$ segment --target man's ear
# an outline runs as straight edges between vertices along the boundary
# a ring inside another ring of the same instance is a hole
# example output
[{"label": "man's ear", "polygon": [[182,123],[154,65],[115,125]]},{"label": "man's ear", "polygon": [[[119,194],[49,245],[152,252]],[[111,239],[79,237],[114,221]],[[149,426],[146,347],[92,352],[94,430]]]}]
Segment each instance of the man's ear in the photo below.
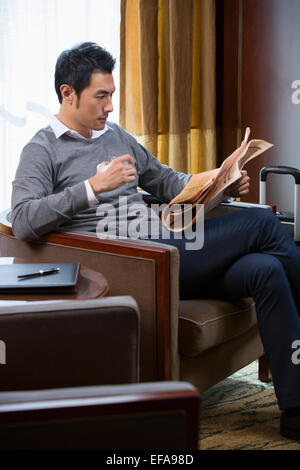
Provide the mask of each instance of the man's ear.
[{"label": "man's ear", "polygon": [[69,104],[72,104],[75,94],[76,94],[75,91],[70,85],[66,84],[62,84],[60,87],[60,91],[62,96],[63,101],[64,101]]}]

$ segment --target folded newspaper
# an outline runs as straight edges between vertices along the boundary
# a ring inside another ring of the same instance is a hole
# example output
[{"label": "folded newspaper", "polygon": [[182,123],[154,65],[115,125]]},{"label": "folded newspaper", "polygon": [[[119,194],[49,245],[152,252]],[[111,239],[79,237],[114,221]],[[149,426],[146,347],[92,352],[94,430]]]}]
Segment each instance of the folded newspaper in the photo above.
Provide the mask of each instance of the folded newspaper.
[{"label": "folded newspaper", "polygon": [[185,230],[191,226],[199,215],[202,210],[205,214],[227,198],[224,194],[225,190],[242,176],[241,171],[246,163],[272,147],[274,145],[262,140],[254,139],[248,142],[251,129],[247,128],[244,139],[239,147],[229,156],[225,159],[220,168],[215,169],[192,175],[189,181],[185,187],[168,205],[162,212],[162,222],[167,229],[175,232],[179,232]]}]

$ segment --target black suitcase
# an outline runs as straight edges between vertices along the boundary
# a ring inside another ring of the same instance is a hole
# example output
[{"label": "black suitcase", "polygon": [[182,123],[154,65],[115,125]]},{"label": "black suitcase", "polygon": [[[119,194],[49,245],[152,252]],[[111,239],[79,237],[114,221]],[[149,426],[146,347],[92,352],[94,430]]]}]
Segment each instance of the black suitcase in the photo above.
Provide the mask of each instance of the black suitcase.
[{"label": "black suitcase", "polygon": [[280,211],[276,212],[276,214],[279,219],[294,240],[297,245],[300,245],[300,176],[300,170],[296,168],[284,166],[268,166],[261,169],[260,174],[259,199],[260,204],[266,204],[266,185],[267,175],[271,173],[290,175],[294,177],[295,182],[294,191],[294,212]]}]

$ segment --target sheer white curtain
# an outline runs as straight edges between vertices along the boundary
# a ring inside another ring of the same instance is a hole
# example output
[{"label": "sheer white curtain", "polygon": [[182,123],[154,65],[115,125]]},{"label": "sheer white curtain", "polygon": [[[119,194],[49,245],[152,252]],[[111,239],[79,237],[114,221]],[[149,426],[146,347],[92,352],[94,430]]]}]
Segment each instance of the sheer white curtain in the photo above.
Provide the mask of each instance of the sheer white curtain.
[{"label": "sheer white curtain", "polygon": [[114,76],[116,87],[114,98],[114,110],[109,119],[119,122],[119,98],[120,10],[120,0],[0,0],[0,211],[10,206],[11,186],[23,147],[38,129],[48,124],[50,115],[58,112],[59,104],[54,88],[54,70],[57,57],[61,51],[83,41],[93,41],[107,49],[117,60]]}]

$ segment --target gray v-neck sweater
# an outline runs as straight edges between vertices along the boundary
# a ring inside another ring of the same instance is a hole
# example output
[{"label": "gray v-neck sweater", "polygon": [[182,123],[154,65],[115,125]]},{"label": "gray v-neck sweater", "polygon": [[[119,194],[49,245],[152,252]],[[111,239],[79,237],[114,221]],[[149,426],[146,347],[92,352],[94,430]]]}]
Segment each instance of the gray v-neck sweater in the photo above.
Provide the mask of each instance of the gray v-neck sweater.
[{"label": "gray v-neck sweater", "polygon": [[[117,228],[118,233],[125,237],[128,233],[128,221],[138,216],[133,209],[140,203],[142,210],[146,207],[138,190],[138,186],[167,203],[183,189],[190,176],[173,170],[162,164],[154,157],[129,134],[116,124],[108,123],[109,130],[97,138],[89,140],[76,139],[65,134],[57,138],[50,126],[40,130],[23,149],[13,185],[12,198],[12,227],[17,238],[24,240],[32,240],[52,231],[87,232],[99,232]],[[97,165],[113,156],[128,154],[132,155],[137,173],[135,180],[112,191],[100,193],[97,197],[99,203],[90,208],[84,181],[96,173]],[[127,213],[120,209],[120,201],[123,206],[127,202]],[[148,209],[146,218],[149,220],[151,214]]]}]

